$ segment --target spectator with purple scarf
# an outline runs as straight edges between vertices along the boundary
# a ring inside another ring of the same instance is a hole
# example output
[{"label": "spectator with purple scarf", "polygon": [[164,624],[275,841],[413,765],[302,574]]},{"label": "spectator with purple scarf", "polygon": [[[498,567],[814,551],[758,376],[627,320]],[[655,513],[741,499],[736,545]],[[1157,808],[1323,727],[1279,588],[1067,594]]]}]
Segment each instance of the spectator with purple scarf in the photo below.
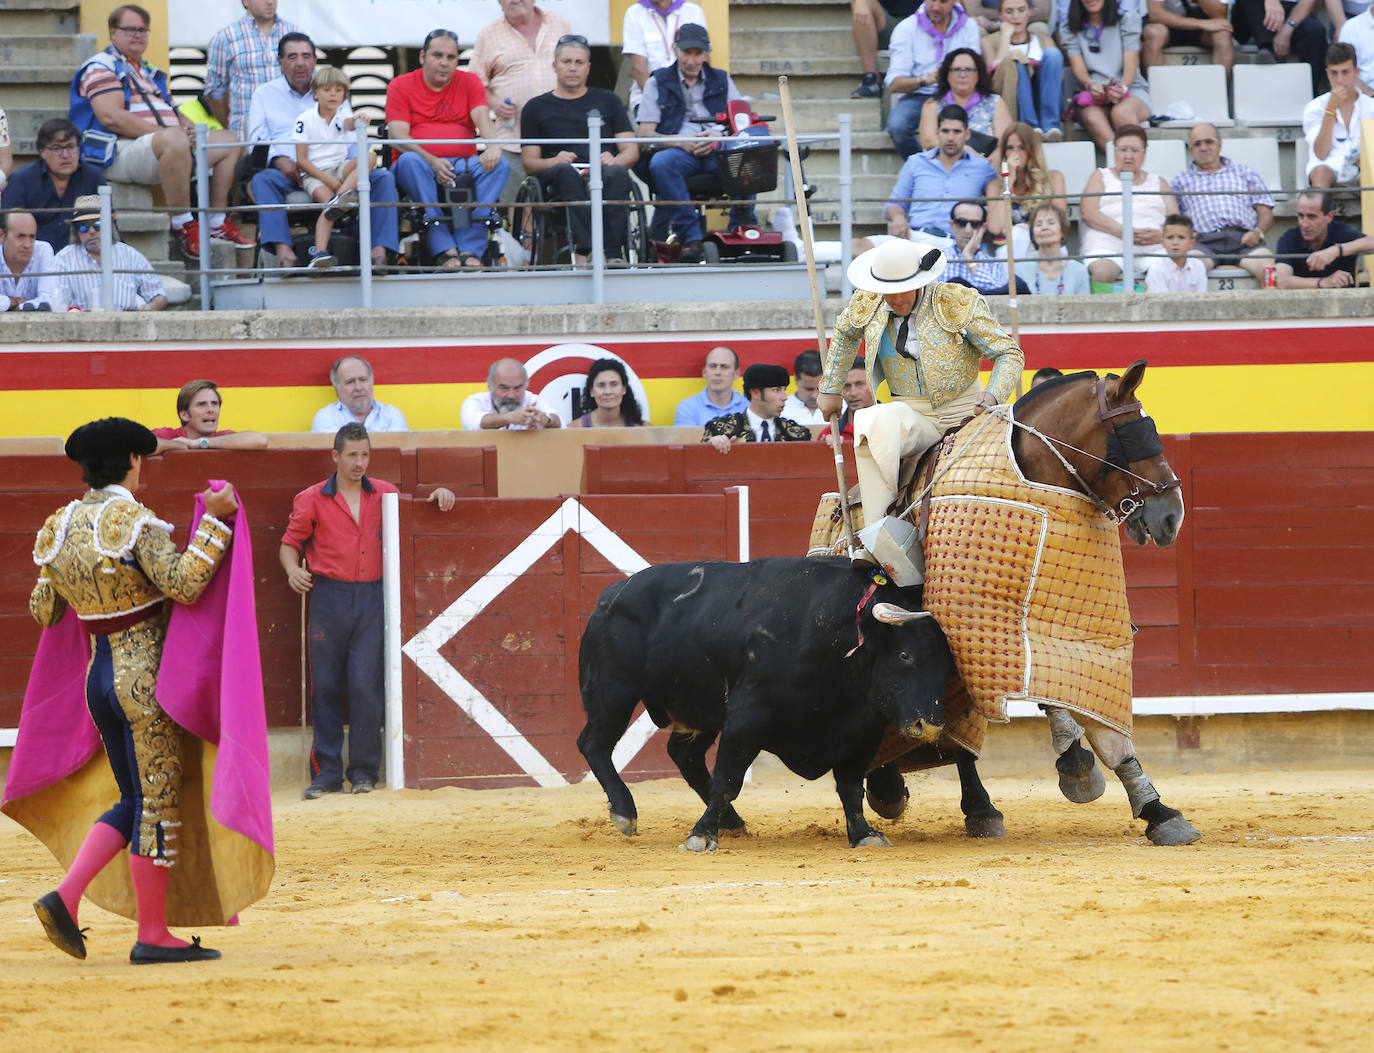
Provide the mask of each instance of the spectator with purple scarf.
[{"label": "spectator with purple scarf", "polygon": [[981,33],[978,26],[954,0],[926,0],[921,8],[894,28],[891,38],[889,66],[884,83],[893,97],[887,131],[897,149],[905,159],[920,149],[917,132],[924,103],[937,93],[938,70],[948,51],[963,47],[979,51],[981,44]]}]

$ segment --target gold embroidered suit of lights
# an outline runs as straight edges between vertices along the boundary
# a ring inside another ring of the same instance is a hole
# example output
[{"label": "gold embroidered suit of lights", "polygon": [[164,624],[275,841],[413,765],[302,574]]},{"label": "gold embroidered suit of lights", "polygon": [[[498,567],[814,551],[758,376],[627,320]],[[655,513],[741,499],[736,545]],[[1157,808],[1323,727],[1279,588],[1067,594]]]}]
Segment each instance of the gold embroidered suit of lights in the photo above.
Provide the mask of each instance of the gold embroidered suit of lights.
[{"label": "gold embroidered suit of lights", "polygon": [[186,552],[178,552],[169,535],[171,527],[139,503],[104,491],[93,491],[49,517],[35,540],[34,559],[41,569],[29,603],[34,618],[46,627],[57,624],[69,604],[81,619],[89,621],[148,611],[141,622],[108,634],[117,700],[131,727],[143,809],[129,850],[170,863],[177,851],[167,843],[175,840],[179,817],[181,729],[164,714],[154,695],[167,621],[166,599],[190,603],[198,599],[224,555],[231,536],[230,528],[211,516],[204,516]]}]

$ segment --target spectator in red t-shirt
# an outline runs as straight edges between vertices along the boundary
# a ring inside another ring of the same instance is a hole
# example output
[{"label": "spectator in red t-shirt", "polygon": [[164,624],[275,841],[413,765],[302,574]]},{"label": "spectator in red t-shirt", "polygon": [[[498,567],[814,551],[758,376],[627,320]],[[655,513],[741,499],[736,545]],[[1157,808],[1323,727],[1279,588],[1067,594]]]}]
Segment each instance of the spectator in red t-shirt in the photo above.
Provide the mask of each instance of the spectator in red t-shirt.
[{"label": "spectator in red t-shirt", "polygon": [[182,424],[178,429],[168,427],[152,429],[158,441],[155,453],[179,450],[214,449],[264,449],[267,445],[267,438],[259,432],[238,432],[218,428],[222,400],[214,381],[199,379],[188,382],[179,391],[176,404],[177,412]]},{"label": "spectator in red t-shirt", "polygon": [[[511,170],[498,143],[487,145],[479,156],[474,144],[432,143],[427,146],[396,144],[401,153],[393,167],[398,187],[414,202],[425,202],[426,230],[429,251],[444,270],[477,269],[488,237],[483,222],[491,210],[485,207],[461,211],[437,207],[442,187],[472,190],[472,201],[497,202]],[[458,42],[449,30],[434,30],[426,37],[421,50],[421,68],[391,80],[386,95],[386,115],[390,139],[447,139],[498,138],[499,130],[491,115],[482,81],[477,75],[457,70]]]}]

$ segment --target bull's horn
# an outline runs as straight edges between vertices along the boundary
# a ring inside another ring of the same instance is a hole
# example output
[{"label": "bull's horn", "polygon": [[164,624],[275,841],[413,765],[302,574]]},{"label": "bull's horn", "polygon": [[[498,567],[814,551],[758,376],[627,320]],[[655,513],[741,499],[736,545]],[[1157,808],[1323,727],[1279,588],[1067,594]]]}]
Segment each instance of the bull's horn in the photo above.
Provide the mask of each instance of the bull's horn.
[{"label": "bull's horn", "polygon": [[885,602],[881,602],[873,606],[873,615],[878,621],[890,624],[902,624],[919,619],[932,616],[930,612],[922,610],[914,611],[909,611],[895,604]]}]

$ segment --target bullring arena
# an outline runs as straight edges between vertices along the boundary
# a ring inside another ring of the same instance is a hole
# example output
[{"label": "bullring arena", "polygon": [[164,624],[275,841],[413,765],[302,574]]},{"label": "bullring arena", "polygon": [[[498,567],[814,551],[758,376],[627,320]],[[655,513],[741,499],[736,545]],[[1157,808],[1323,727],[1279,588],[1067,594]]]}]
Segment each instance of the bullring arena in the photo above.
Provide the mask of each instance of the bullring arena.
[{"label": "bullring arena", "polygon": [[[830,779],[807,784],[764,756],[738,802],[750,830],[702,856],[679,848],[700,807],[652,737],[628,767],[641,813],[637,838],[618,834],[573,742],[582,722],[570,643],[600,589],[641,563],[740,552],[743,504],[752,556],[798,552],[831,465],[800,444],[733,452],[728,470],[691,436],[655,426],[629,446],[567,445],[572,433],[500,437],[485,447],[450,431],[377,446],[373,472],[417,488],[441,478],[460,493],[456,520],[402,500],[402,641],[407,643],[517,551],[525,553],[439,657],[464,679],[468,697],[403,657],[404,790],[300,800],[299,608],[272,559],[292,492],[324,473],[322,442],[273,434],[269,451],[154,458],[146,500],[180,510],[207,474],[240,478],[255,525],[259,623],[271,734],[277,870],[270,891],[231,928],[205,933],[224,960],[150,975],[125,964],[134,924],[88,905],[91,958],[74,963],[47,945],[28,905],[60,876],[52,856],[12,822],[1,825],[6,1045],[39,1050],[147,1048],[150,1024],[205,1047],[389,1046],[400,1049],[845,1048],[924,1041],[946,1049],[1042,1050],[1066,1043],[1136,1043],[1147,1049],[1359,1048],[1370,1023],[1370,747],[1368,615],[1368,406],[1335,408],[1342,430],[1322,433],[1282,409],[1271,386],[1254,387],[1261,420],[1296,426],[1276,432],[1207,431],[1191,398],[1194,379],[1226,370],[1186,365],[1187,332],[1126,315],[1104,323],[1157,349],[1141,393],[1184,485],[1189,518],[1173,548],[1123,548],[1136,641],[1136,736],[1141,759],[1160,790],[1204,835],[1187,848],[1150,846],[1114,778],[1100,802],[1074,806],[1059,797],[1044,720],[1028,715],[991,729],[981,768],[1008,830],[1004,840],[966,839],[951,769],[907,776],[913,804],[901,822],[878,821],[892,848],[850,850]],[[72,470],[50,439],[10,439],[7,461],[7,726],[12,727],[37,633],[19,606],[30,584],[32,522],[75,492]],[[1361,322],[1308,319],[1348,361],[1290,372],[1292,321],[1242,331],[1249,348],[1271,351],[1270,375],[1361,373]],[[270,316],[235,318],[257,341],[181,346],[191,372],[253,364],[273,339]],[[1026,337],[1031,367],[1056,345],[1067,367],[1091,366],[1089,338],[1048,329]],[[589,340],[616,343],[589,320],[553,311],[483,324],[551,330],[568,317]],[[518,743],[480,725],[473,696],[488,699],[547,764],[533,766]],[[372,337],[376,369],[425,369],[424,352],[390,352]],[[55,365],[98,360],[71,343],[51,349]],[[230,423],[246,417],[254,393],[229,389]],[[660,356],[694,357],[717,336],[705,333]],[[303,356],[327,365],[340,339],[328,336]],[[264,387],[259,403],[318,401]],[[97,353],[125,375],[113,340]],[[756,304],[765,325],[788,312]],[[681,331],[704,330],[689,312]],[[14,404],[51,398],[37,389]]]},{"label": "bullring arena", "polygon": [[[706,853],[684,845],[702,810],[642,709],[613,756],[639,806],[637,835],[619,833],[579,748],[578,641],[602,589],[651,564],[803,554],[819,495],[837,485],[831,454],[816,442],[742,446],[723,457],[672,421],[675,403],[699,391],[706,352],[725,343],[747,363],[784,363],[816,344],[804,270],[792,264],[670,272],[649,267],[522,274],[256,277],[245,272],[224,282],[200,271],[200,308],[163,314],[7,315],[0,330],[0,781],[8,777],[39,631],[26,610],[36,527],[83,489],[61,441],[79,423],[111,413],[171,425],[177,388],[194,376],[218,381],[225,427],[266,433],[267,449],[177,451],[145,460],[139,498],[174,524],[173,541],[185,546],[192,499],[213,478],[235,481],[251,524],[254,608],[262,671],[274,872],[264,894],[227,926],[173,927],[223,951],[222,961],[132,969],[135,921],[85,901],[88,959],[77,962],[51,946],[32,906],[63,878],[63,865],[17,822],[0,820],[0,1051],[131,1053],[174,1045],[217,1050],[990,1050],[1358,1050],[1374,1021],[1374,773],[1374,526],[1374,375],[1368,290],[1254,290],[1233,272],[1214,278],[1210,295],[1022,297],[1018,320],[1026,367],[1120,373],[1139,358],[1150,362],[1139,396],[1157,425],[1188,516],[1169,548],[1124,546],[1136,754],[1162,796],[1201,832],[1191,845],[1156,847],[1110,771],[1100,800],[1073,805],[1060,794],[1047,720],[1026,702],[989,730],[979,767],[1006,836],[968,838],[952,767],[906,774],[911,805],[897,821],[865,813],[891,845],[851,848],[832,778],[805,781],[763,753],[735,803],[748,825]],[[303,602],[288,587],[277,552],[294,494],[330,474],[330,436],[306,432],[313,412],[333,398],[328,369],[343,354],[367,357],[380,401],[403,408],[413,431],[374,435],[371,474],[401,486],[386,538],[388,700],[385,769],[376,792],[303,799],[310,727]],[[458,404],[485,389],[490,362],[514,357],[567,419],[590,362],[609,355],[624,363],[648,427],[529,433],[459,431]],[[737,42],[774,47],[757,24],[791,5],[789,27],[839,16],[844,58],[827,53],[808,71],[741,46],[736,67],[760,91],[781,71],[853,87],[843,3],[748,0],[733,6]],[[832,146],[817,149],[818,227],[845,237]],[[142,190],[117,202],[130,237],[160,243],[165,213]],[[874,231],[893,175],[862,165],[854,187],[859,225]],[[95,3],[0,2],[0,16],[53,8],[102,31]],[[1263,136],[1288,191],[1297,189],[1293,132]],[[890,151],[869,111],[854,126],[861,162]],[[830,129],[831,108],[803,93],[807,119]],[[440,484],[458,495],[450,514],[422,500]],[[831,327],[845,302],[832,295],[821,311]],[[1004,296],[988,299],[999,321],[1012,324]],[[1183,150],[1167,129],[1150,140]],[[706,0],[713,19],[733,5]]]}]

